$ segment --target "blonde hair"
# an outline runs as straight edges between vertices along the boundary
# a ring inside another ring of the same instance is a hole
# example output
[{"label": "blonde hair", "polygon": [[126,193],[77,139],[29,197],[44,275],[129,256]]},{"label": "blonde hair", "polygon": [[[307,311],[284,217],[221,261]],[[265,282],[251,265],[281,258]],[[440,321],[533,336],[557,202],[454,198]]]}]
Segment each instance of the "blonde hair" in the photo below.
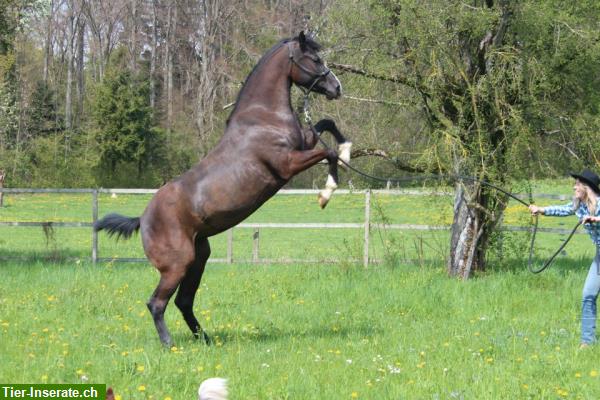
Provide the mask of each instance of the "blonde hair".
[{"label": "blonde hair", "polygon": [[588,185],[580,181],[585,190],[585,199],[581,200],[576,198],[573,199],[573,210],[577,210],[580,206],[582,201],[587,207],[589,211],[590,215],[595,215],[597,210],[598,204],[598,194]]}]

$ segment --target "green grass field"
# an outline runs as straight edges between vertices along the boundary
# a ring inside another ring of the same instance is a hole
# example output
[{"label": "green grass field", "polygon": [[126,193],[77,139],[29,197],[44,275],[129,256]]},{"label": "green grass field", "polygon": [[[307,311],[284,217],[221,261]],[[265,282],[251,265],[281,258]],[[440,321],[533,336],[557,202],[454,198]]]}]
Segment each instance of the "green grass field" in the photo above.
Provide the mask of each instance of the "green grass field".
[{"label": "green grass field", "polygon": [[[365,270],[355,259],[362,257],[362,230],[261,230],[261,258],[334,257],[339,264],[255,265],[238,261],[231,265],[209,264],[197,297],[195,311],[214,343],[211,347],[193,340],[175,305],[168,306],[166,318],[177,347],[162,349],[145,305],[159,276],[148,264],[103,263],[90,265],[91,232],[86,228],[57,228],[47,237],[39,227],[0,227],[0,256],[38,256],[35,261],[0,261],[0,381],[14,383],[107,383],[124,399],[194,399],[199,382],[211,376],[228,377],[232,399],[593,399],[600,392],[599,348],[579,350],[580,291],[593,251],[587,235],[577,235],[554,265],[540,276],[526,272],[527,233],[510,233],[505,236],[503,258],[493,257],[486,272],[467,282],[449,279],[445,272],[448,232],[371,231],[372,256],[386,260]],[[335,196],[326,210],[320,211],[314,199],[301,196],[277,196],[251,218],[252,222],[361,222],[364,214],[362,195]],[[0,213],[0,221],[91,221],[91,195],[9,195]],[[380,222],[442,225],[451,222],[451,198],[377,196],[372,201],[372,219]],[[139,216],[149,196],[101,197],[100,215],[114,211]],[[101,234],[100,256],[143,256],[138,238],[117,243]],[[541,233],[535,249],[541,261],[560,245],[563,235]],[[250,229],[235,230],[235,254],[247,259],[252,247]],[[527,225],[530,219],[522,206],[509,205],[505,223]],[[541,218],[540,226],[572,228],[576,219]],[[213,257],[225,257],[225,238],[222,234],[212,239]],[[570,193],[567,181],[558,193]]]},{"label": "green grass field", "polygon": [[193,339],[174,305],[169,306],[166,317],[177,347],[165,350],[159,343],[145,303],[156,283],[157,275],[150,266],[139,264],[106,264],[94,267],[86,263],[4,263],[0,300],[0,375],[5,383],[73,383],[85,381],[112,385],[124,399],[193,399],[199,382],[211,376],[228,377],[232,399],[418,399],[426,398],[511,399],[595,398],[600,387],[599,348],[578,351],[579,292],[585,273],[578,266],[587,259],[561,263],[538,277],[521,271],[486,274],[466,283],[448,278],[441,266],[406,266],[362,268],[340,265],[299,266],[213,265],[208,268],[199,291],[195,309],[203,325],[216,343],[209,347]]}]

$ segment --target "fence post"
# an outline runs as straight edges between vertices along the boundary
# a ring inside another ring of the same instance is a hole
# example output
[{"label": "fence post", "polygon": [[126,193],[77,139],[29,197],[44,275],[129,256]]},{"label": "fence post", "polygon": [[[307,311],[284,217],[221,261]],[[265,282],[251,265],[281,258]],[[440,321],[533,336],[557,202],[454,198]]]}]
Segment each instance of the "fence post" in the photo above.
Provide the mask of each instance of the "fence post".
[{"label": "fence post", "polygon": [[[98,255],[98,234],[92,226],[92,260],[93,266],[96,266]],[[94,189],[92,192],[92,220],[94,226],[98,218],[98,190]]]},{"label": "fence post", "polygon": [[255,228],[253,235],[253,263],[258,263],[259,261],[259,229]]},{"label": "fence post", "polygon": [[363,265],[366,269],[369,264],[369,249],[370,227],[370,210],[371,194],[371,190],[367,190],[365,193],[365,215],[364,238],[364,247]]},{"label": "fence post", "polygon": [[230,264],[234,263],[233,262],[233,228],[228,229],[227,238],[227,262]]}]

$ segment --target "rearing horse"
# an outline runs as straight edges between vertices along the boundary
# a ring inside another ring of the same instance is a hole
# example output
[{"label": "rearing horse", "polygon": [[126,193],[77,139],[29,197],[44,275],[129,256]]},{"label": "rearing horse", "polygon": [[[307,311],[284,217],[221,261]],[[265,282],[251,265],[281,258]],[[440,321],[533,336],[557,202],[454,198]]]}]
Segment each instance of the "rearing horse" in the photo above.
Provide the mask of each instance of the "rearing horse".
[{"label": "rearing horse", "polygon": [[[325,190],[320,193],[319,202],[323,208],[337,185],[337,153],[329,149],[315,149],[318,139],[311,128],[302,128],[292,108],[290,95],[292,82],[313,92],[324,94],[329,100],[341,97],[341,83],[317,55],[321,46],[301,32],[298,37],[281,41],[265,54],[248,77],[238,96],[236,105],[227,122],[224,134],[214,149],[194,167],[159,189],[149,203],[141,217],[131,218],[111,213],[95,223],[95,231],[106,229],[110,235],[116,234],[127,238],[140,228],[145,255],[160,273],[160,281],[147,304],[162,343],[168,346],[173,342],[164,321],[164,312],[171,297],[178,290],[175,301],[192,333],[197,337],[201,333],[205,341],[210,341],[193,314],[193,304],[210,252],[208,238],[234,226],[249,216],[297,174],[325,159],[330,166]],[[323,120],[314,125],[316,132],[329,131],[340,145],[340,157],[348,162],[351,142],[347,142],[331,120]]]}]

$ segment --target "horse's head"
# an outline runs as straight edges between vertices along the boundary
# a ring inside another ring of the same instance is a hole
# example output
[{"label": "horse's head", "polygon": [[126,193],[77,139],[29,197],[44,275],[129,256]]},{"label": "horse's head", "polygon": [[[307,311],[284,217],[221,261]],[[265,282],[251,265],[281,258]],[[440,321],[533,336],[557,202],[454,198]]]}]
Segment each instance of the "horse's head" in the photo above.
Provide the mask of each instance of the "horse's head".
[{"label": "horse's head", "polygon": [[296,40],[288,42],[289,53],[289,57],[292,63],[292,67],[290,73],[292,81],[296,84],[310,90],[324,95],[331,100],[341,97],[342,91],[340,82],[333,72],[328,68],[320,57],[318,53],[321,47],[316,41],[301,32]]}]

